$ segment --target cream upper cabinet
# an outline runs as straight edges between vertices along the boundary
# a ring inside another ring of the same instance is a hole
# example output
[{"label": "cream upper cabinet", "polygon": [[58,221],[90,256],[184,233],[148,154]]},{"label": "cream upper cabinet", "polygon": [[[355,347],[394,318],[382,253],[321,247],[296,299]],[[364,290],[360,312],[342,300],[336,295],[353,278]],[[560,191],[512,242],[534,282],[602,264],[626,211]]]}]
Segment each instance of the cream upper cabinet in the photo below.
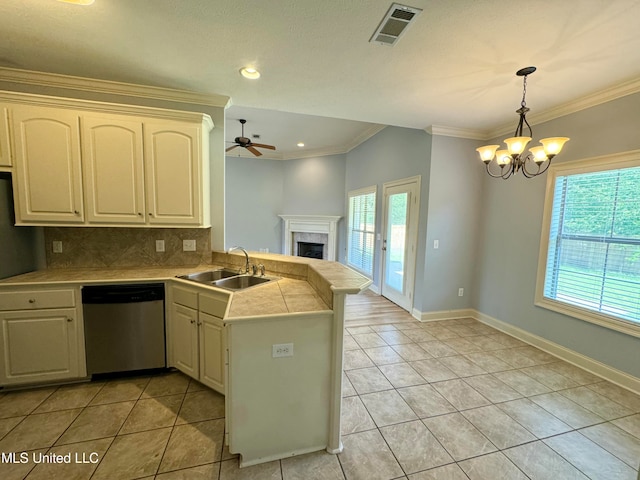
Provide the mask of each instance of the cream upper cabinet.
[{"label": "cream upper cabinet", "polygon": [[208,226],[210,222],[209,213],[208,131],[201,126],[183,122],[144,122],[146,191],[147,199],[147,214],[149,223],[157,225],[181,225]]},{"label": "cream upper cabinet", "polygon": [[17,225],[189,227],[210,227],[209,156],[209,133],[214,126],[210,117],[200,113],[65,99],[15,93],[15,99],[4,99],[0,107],[0,170],[15,171],[13,182]]},{"label": "cream upper cabinet", "polygon": [[111,115],[91,116],[82,114],[82,144],[84,185],[87,222],[94,224],[118,224],[123,223],[144,224],[146,220],[144,185],[142,121],[131,117]]},{"label": "cream upper cabinet", "polygon": [[42,223],[50,222],[72,224],[84,222],[82,195],[82,183],[79,126],[79,113],[69,110],[47,107],[15,105],[12,109],[12,122],[15,151],[15,165],[17,197],[17,224]]},{"label": "cream upper cabinet", "polygon": [[9,131],[8,124],[8,109],[4,106],[0,104],[0,167],[10,167],[12,164],[11,158],[10,143]]}]

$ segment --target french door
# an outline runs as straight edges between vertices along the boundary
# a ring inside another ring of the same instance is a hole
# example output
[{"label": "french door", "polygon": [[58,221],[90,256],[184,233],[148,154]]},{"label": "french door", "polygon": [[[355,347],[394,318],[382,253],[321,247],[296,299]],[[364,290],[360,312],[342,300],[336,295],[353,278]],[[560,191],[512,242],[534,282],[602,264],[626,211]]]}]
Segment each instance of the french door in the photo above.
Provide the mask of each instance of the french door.
[{"label": "french door", "polygon": [[411,313],[413,303],[419,211],[420,176],[383,184],[383,229],[382,252],[382,274],[381,291],[382,295]]}]

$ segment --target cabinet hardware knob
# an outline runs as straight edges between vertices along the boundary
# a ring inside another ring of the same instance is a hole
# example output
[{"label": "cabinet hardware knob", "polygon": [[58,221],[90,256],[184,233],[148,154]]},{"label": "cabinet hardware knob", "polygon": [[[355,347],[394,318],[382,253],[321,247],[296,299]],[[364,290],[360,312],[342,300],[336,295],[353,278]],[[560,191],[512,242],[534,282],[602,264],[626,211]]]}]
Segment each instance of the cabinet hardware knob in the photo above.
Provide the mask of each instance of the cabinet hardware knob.
[{"label": "cabinet hardware knob", "polygon": [[198,327],[199,326],[202,325],[202,322],[197,322]]},{"label": "cabinet hardware knob", "polygon": [[144,215],[140,212],[138,212],[138,216],[142,216]]},{"label": "cabinet hardware knob", "polygon": [[74,214],[77,215],[79,215],[79,211],[78,210],[74,210]]},{"label": "cabinet hardware knob", "polygon": [[195,323],[195,320],[190,320],[190,323],[193,324]]},{"label": "cabinet hardware knob", "polygon": [[66,322],[72,322],[73,320],[73,319],[68,317],[66,320],[68,321]]},{"label": "cabinet hardware knob", "polygon": [[31,304],[32,304],[36,302],[36,300],[32,298],[31,298],[27,301]]},{"label": "cabinet hardware knob", "polygon": [[153,217],[153,213],[150,212],[148,215],[151,217]]}]

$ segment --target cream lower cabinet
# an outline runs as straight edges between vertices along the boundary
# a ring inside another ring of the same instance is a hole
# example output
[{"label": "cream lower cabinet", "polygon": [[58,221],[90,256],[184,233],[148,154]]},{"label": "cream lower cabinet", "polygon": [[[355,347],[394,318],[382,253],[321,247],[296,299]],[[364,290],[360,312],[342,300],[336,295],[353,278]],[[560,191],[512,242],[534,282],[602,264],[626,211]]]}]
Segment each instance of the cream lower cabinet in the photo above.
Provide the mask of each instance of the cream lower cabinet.
[{"label": "cream lower cabinet", "polygon": [[226,358],[226,333],[223,319],[229,299],[228,292],[205,290],[172,285],[170,289],[170,315],[169,324],[170,334],[168,339],[169,365],[179,370],[215,390],[221,393],[225,394],[225,383],[224,379]]},{"label": "cream lower cabinet", "polygon": [[11,107],[12,128],[15,150],[15,172],[14,187],[17,193],[16,224],[49,223],[79,224],[84,222],[79,125],[79,113],[69,110],[37,106],[16,105]]},{"label": "cream lower cabinet", "polygon": [[4,106],[0,104],[0,167],[10,167],[12,164],[10,147],[10,143],[8,123],[8,109]]},{"label": "cream lower cabinet", "polygon": [[78,378],[86,376],[83,329],[81,323],[81,317],[75,304],[78,292],[74,289],[55,290],[36,289],[32,290],[0,290],[0,343],[2,347],[2,354],[0,358],[0,385],[33,384]]}]

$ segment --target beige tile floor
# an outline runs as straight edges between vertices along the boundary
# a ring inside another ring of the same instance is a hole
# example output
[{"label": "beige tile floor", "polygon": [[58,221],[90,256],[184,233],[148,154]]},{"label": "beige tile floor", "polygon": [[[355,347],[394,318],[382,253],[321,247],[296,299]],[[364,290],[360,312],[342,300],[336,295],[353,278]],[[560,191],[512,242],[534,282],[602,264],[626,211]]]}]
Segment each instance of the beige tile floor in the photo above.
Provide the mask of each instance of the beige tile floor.
[{"label": "beige tile floor", "polygon": [[336,479],[410,479],[414,480],[501,479],[625,479],[636,480],[640,454],[640,397],[469,318],[424,324],[413,322],[383,324],[378,321],[373,325],[348,327],[345,337],[345,365],[343,401],[343,453],[336,456],[321,452],[239,469],[238,459],[223,448],[224,422],[224,398],[179,373],[0,394],[0,452],[28,452],[29,456],[51,453],[78,455],[79,460],[97,454],[98,464],[0,464],[0,479],[125,480],[129,479],[188,480],[280,479],[285,480]]}]

